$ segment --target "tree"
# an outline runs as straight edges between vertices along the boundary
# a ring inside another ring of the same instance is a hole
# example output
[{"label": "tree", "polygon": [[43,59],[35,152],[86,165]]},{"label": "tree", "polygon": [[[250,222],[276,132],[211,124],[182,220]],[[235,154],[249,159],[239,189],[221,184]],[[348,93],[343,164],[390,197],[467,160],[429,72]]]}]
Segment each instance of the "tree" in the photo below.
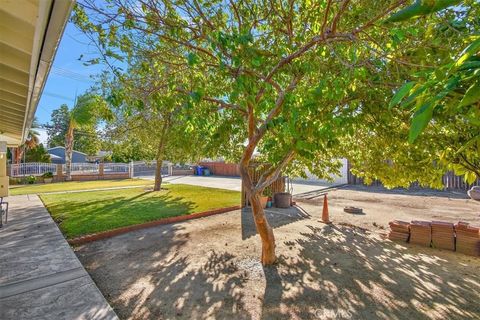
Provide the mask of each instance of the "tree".
[{"label": "tree", "polygon": [[[104,60],[117,59],[120,51],[127,56],[143,55],[154,58],[167,66],[184,67],[193,79],[192,84],[169,85],[170,90],[185,94],[200,113],[212,112],[212,104],[222,109],[215,114],[222,119],[210,135],[213,147],[221,140],[231,147],[227,155],[234,155],[240,150],[239,166],[243,185],[249,196],[256,226],[262,242],[262,263],[267,266],[275,261],[275,238],[260,203],[260,197],[264,189],[281,175],[282,171],[308,168],[319,176],[325,176],[339,168],[336,159],[346,154],[346,143],[356,139],[355,125],[368,104],[373,109],[371,115],[388,103],[386,90],[398,86],[414,65],[410,60],[422,45],[431,45],[434,39],[424,36],[425,23],[411,22],[412,28],[418,35],[407,35],[400,43],[394,38],[396,30],[384,26],[382,21],[406,1],[387,1],[379,7],[377,1],[361,1],[354,3],[347,1],[229,1],[141,1],[133,8],[127,0],[112,0],[108,7],[100,7],[92,0],[83,0],[77,8],[73,19],[82,30],[95,36]],[[257,182],[250,177],[249,169],[255,150],[270,164]],[[202,125],[201,117],[188,122],[196,126]],[[372,103],[372,98],[378,101],[376,108]]]},{"label": "tree", "polygon": [[19,164],[22,160],[22,158],[26,152],[27,152],[36,148],[39,144],[39,132],[35,129],[39,128],[39,126],[37,118],[35,117],[29,130],[27,138],[23,144],[16,148],[16,150],[14,153],[15,163]]},{"label": "tree", "polygon": [[[65,136],[68,130],[69,120],[69,110],[68,105],[64,104],[52,111],[51,118],[51,123],[47,124],[48,143],[48,147],[65,146]],[[81,130],[75,130],[74,132],[75,150],[91,155],[96,154],[100,149],[101,141],[95,123],[88,125],[82,126]]]},{"label": "tree", "polygon": [[156,160],[154,191],[160,191],[162,180],[162,164],[165,159],[175,162],[182,162],[198,157],[202,149],[198,147],[200,136],[197,131],[190,130],[187,135],[187,129],[182,125],[186,119],[193,116],[193,111],[187,100],[178,92],[166,90],[165,84],[157,80],[168,76],[171,81],[184,76],[166,69],[161,64],[155,63],[155,59],[147,59],[141,56],[137,56],[129,60],[130,67],[124,72],[115,69],[103,80],[104,95],[106,99],[116,112],[115,122],[109,124],[107,130],[114,152],[126,154],[129,160],[152,159]]},{"label": "tree", "polygon": [[98,95],[91,92],[88,92],[79,96],[74,106],[71,110],[68,110],[68,124],[67,131],[65,135],[65,153],[66,175],[66,181],[71,180],[71,165],[75,135],[74,134],[76,130],[94,126],[102,118],[108,119],[110,116],[104,100]]},{"label": "tree", "polygon": [[[480,178],[480,57],[480,43],[478,17],[479,6],[478,2],[453,11],[450,15],[446,15],[444,23],[431,31],[432,36],[450,43],[449,50],[443,53],[435,53],[437,59],[432,67],[419,69],[417,73],[410,75],[408,81],[397,90],[390,103],[390,107],[410,108],[412,112],[411,123],[408,139],[412,145],[418,144],[418,140],[422,132],[427,135],[436,132],[436,160],[457,173],[464,175],[467,182],[471,183]],[[389,20],[394,22],[410,19],[418,14],[418,9],[423,6],[418,1],[413,5],[392,16]],[[443,6],[454,4],[459,1],[444,1]]]},{"label": "tree", "polygon": [[26,162],[34,162],[49,163],[51,162],[51,158],[43,144],[39,143],[36,147],[32,149],[28,149],[26,152],[25,157]]}]

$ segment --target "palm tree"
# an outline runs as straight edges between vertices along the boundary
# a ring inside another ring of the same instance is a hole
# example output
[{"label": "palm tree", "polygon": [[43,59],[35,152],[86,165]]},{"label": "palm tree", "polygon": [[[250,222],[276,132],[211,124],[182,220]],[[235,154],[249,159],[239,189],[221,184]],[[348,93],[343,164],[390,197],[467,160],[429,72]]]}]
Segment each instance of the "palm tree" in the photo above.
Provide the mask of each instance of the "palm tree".
[{"label": "palm tree", "polygon": [[90,126],[97,123],[102,118],[108,117],[109,113],[106,104],[100,96],[90,93],[85,93],[76,99],[75,105],[69,112],[69,123],[66,135],[65,136],[65,152],[66,174],[66,180],[71,180],[71,168],[74,140],[74,134],[75,130]]},{"label": "palm tree", "polygon": [[33,121],[27,137],[27,138],[23,144],[16,148],[15,157],[15,163],[20,163],[23,155],[26,151],[34,149],[38,146],[39,142],[39,132],[34,129],[38,129],[41,126],[39,126],[37,118],[35,117]]}]

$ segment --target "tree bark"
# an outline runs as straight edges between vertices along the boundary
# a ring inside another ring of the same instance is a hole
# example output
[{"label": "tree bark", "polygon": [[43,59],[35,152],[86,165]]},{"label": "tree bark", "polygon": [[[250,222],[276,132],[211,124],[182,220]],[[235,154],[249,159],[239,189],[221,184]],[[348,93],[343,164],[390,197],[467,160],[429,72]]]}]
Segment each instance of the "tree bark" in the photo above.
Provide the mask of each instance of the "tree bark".
[{"label": "tree bark", "polygon": [[254,187],[248,171],[249,160],[243,158],[240,164],[240,172],[242,179],[242,183],[249,199],[252,210],[254,220],[257,231],[261,239],[262,245],[262,250],[261,261],[264,266],[271,265],[276,262],[275,245],[275,240],[273,230],[269,224],[265,216],[264,209],[261,203],[260,198],[262,191],[254,191]]},{"label": "tree bark", "polygon": [[158,158],[157,156],[156,162],[157,160],[155,172],[154,191],[159,191],[161,190],[162,178],[161,169],[162,167],[163,157]]},{"label": "tree bark", "polygon": [[15,150],[15,157],[14,155],[15,162],[16,164],[20,164],[21,163],[22,155],[23,155],[22,148],[20,145],[19,147],[13,148],[11,149],[14,150]]},{"label": "tree bark", "polygon": [[66,178],[67,182],[72,180],[71,173],[71,167],[72,159],[73,147],[74,133],[74,129],[72,123],[70,123],[68,129],[65,139],[65,154],[66,174]]},{"label": "tree bark", "polygon": [[154,191],[159,191],[161,190],[162,178],[162,174],[161,170],[164,157],[164,152],[167,139],[167,134],[169,126],[169,121],[167,121],[163,125],[159,143],[158,144],[156,158],[156,167],[155,174]]},{"label": "tree bark", "polygon": [[269,224],[265,216],[264,209],[261,203],[260,199],[261,193],[257,192],[250,196],[250,203],[252,207],[253,215],[257,231],[259,233],[262,243],[262,250],[261,261],[264,266],[271,265],[276,262],[275,245],[275,240],[273,230]]}]

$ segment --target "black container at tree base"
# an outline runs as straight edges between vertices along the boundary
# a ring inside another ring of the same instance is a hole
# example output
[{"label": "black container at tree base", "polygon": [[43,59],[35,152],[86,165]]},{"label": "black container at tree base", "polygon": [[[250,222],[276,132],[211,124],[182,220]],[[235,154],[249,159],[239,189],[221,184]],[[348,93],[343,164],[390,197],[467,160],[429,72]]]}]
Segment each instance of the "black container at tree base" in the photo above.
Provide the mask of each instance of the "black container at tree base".
[{"label": "black container at tree base", "polygon": [[292,195],[290,193],[286,192],[282,192],[278,193],[275,193],[274,196],[274,201],[275,207],[280,208],[287,208],[291,206],[292,199]]}]

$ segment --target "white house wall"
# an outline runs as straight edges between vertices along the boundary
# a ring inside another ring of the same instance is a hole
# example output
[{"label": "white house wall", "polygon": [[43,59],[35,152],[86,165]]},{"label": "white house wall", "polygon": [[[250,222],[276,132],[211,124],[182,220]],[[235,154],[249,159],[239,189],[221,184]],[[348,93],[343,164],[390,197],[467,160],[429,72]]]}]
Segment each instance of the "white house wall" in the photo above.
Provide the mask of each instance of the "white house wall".
[{"label": "white house wall", "polygon": [[[332,175],[333,183],[333,184],[346,184],[348,181],[348,162],[346,158],[342,159],[341,158],[342,166],[340,170],[340,175]],[[307,179],[299,178],[294,178],[293,180],[301,182],[309,182],[322,184],[323,183],[328,184],[332,183],[331,181],[328,181],[324,179],[321,179],[316,176],[309,171],[307,169],[306,173],[307,175]]]}]

